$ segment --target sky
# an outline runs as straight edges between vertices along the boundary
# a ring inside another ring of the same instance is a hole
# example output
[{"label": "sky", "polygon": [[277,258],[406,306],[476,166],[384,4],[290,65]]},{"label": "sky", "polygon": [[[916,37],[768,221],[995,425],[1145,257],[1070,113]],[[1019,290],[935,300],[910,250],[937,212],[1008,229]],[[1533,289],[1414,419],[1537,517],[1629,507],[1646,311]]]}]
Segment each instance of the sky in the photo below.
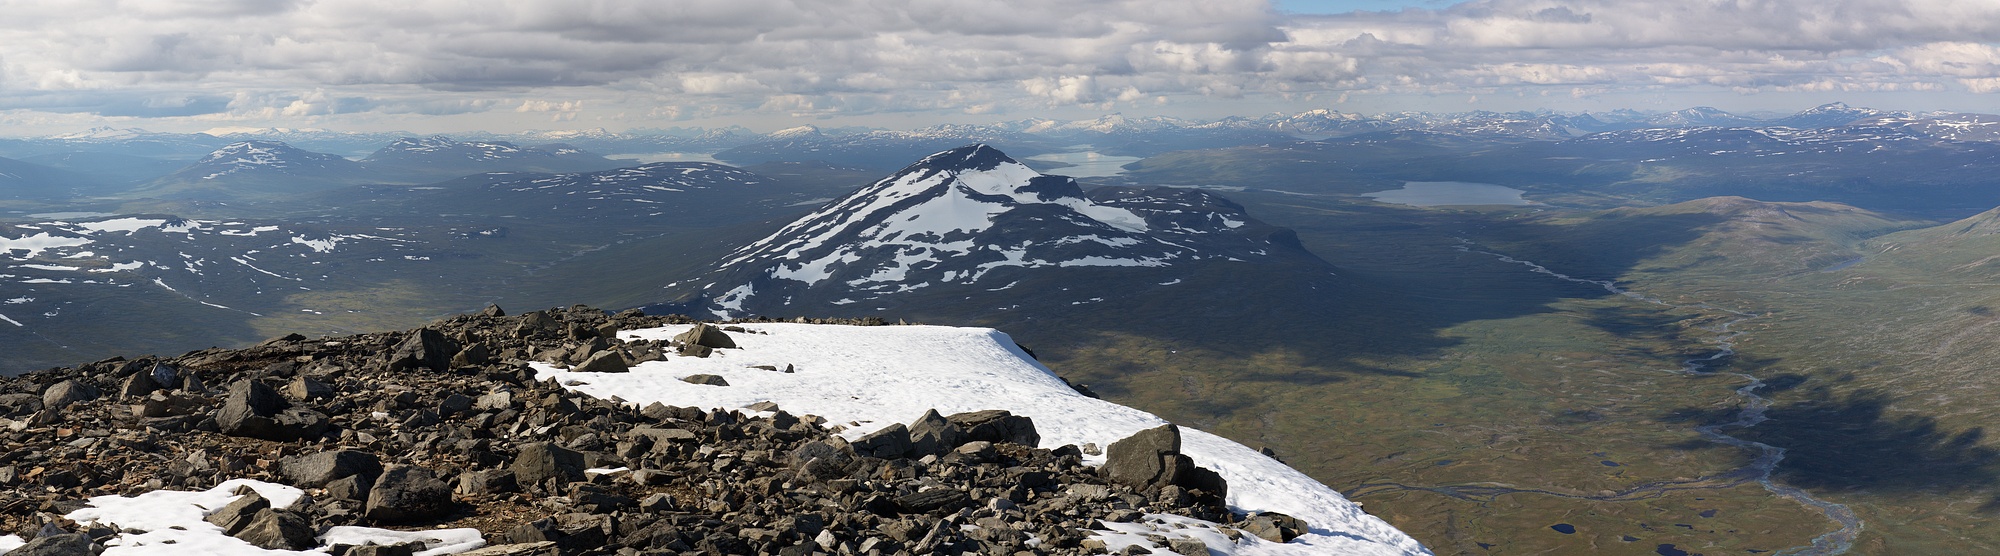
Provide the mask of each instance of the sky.
[{"label": "sky", "polygon": [[1404,111],[1677,109],[1705,105],[1743,113],[1784,113],[1836,101],[1887,109],[1992,112],[2000,96],[2000,0],[1171,0],[423,0],[0,0],[0,135],[58,134],[102,126],[170,131],[273,127],[426,132],[746,126],[761,132],[803,124],[897,128],[1042,118],[1083,119],[1111,113],[1205,119],[1324,109],[1367,114]]}]

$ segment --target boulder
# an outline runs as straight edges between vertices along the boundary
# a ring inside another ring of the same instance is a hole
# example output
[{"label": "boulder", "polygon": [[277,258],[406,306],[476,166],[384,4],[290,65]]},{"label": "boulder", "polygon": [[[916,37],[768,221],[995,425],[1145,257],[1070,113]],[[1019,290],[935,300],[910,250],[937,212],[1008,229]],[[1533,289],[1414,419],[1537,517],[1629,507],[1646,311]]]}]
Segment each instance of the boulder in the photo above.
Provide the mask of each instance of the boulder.
[{"label": "boulder", "polygon": [[897,497],[896,502],[905,512],[912,513],[950,512],[973,505],[973,500],[966,492],[951,488],[934,488]]},{"label": "boulder", "polygon": [[459,346],[441,332],[428,328],[422,328],[417,330],[396,347],[389,358],[389,366],[391,370],[401,370],[417,368],[426,368],[433,371],[442,372],[449,369],[452,358],[459,350]]},{"label": "boulder", "polygon": [[572,372],[618,373],[629,372],[629,367],[623,355],[614,349],[607,349],[595,353],[573,368]]},{"label": "boulder", "polygon": [[150,373],[138,372],[127,377],[120,385],[115,397],[122,399],[145,396],[157,390],[165,388],[165,386],[155,381]]},{"label": "boulder", "polygon": [[318,546],[315,530],[310,522],[304,517],[290,511],[267,508],[257,513],[240,531],[231,535],[253,545],[269,550],[282,550],[303,551]]},{"label": "boulder", "polygon": [[304,376],[298,376],[288,383],[284,391],[284,396],[292,400],[303,401],[330,399],[335,395],[334,389],[328,385],[312,378]]},{"label": "boulder", "polygon": [[1168,424],[1139,432],[1130,437],[1113,442],[1106,450],[1107,461],[1100,467],[1100,472],[1109,479],[1139,489],[1164,485],[1158,484],[1162,478],[1168,475],[1172,456],[1180,454],[1180,437],[1176,425]]},{"label": "boulder", "polygon": [[364,515],[372,521],[391,523],[404,523],[434,520],[446,516],[454,510],[451,489],[443,482],[437,479],[426,469],[407,465],[390,465],[381,475],[370,489]]},{"label": "boulder", "polygon": [[258,513],[272,508],[270,502],[255,491],[251,491],[241,495],[221,508],[210,513],[204,518],[207,522],[222,528],[225,534],[233,535],[247,527]]},{"label": "boulder", "polygon": [[673,340],[689,345],[698,345],[717,349],[738,347],[729,336],[720,329],[704,323],[700,323],[679,335],[675,336]]},{"label": "boulder", "polygon": [[371,480],[382,474],[383,466],[375,453],[350,450],[337,450],[297,456],[281,460],[281,470],[295,487],[318,488],[339,479],[359,475]]},{"label": "boulder", "polygon": [[41,535],[21,546],[5,554],[9,556],[90,556],[93,554],[91,537],[81,533],[67,533],[65,534]]},{"label": "boulder", "polygon": [[1109,479],[1143,491],[1152,491],[1171,484],[1200,491],[1204,495],[1219,500],[1226,497],[1227,482],[1214,471],[1197,466],[1192,459],[1180,452],[1180,436],[1176,425],[1168,424],[1136,433],[1132,436],[1112,443],[1106,450],[1106,462],[1099,469],[1101,474]]},{"label": "boulder", "polygon": [[912,447],[909,453],[910,457],[920,457],[924,455],[941,455],[961,445],[965,440],[963,430],[933,410],[929,410],[909,427]]},{"label": "boulder", "polygon": [[257,438],[276,441],[290,441],[305,438],[316,438],[325,432],[330,425],[326,416],[309,410],[293,408],[274,390],[260,381],[245,379],[231,385],[228,397],[215,417],[220,432],[233,436]]},{"label": "boulder", "polygon": [[900,423],[894,423],[887,427],[862,437],[851,444],[852,448],[860,455],[885,459],[896,459],[905,457],[912,449],[911,436],[908,427]]},{"label": "boulder", "polygon": [[524,485],[536,485],[550,478],[557,478],[565,482],[573,482],[586,480],[583,454],[546,442],[538,442],[521,445],[517,456],[510,467],[519,482]]},{"label": "boulder", "polygon": [[1024,416],[1016,416],[1005,410],[984,410],[955,414],[947,417],[948,421],[957,426],[964,432],[966,441],[985,441],[999,443],[1010,443],[1037,448],[1040,438],[1031,418]]},{"label": "boulder", "polygon": [[695,374],[682,378],[681,380],[688,383],[695,384],[717,386],[729,386],[729,383],[721,376],[710,374]]},{"label": "boulder", "polygon": [[58,411],[73,403],[93,400],[98,397],[99,393],[97,389],[74,379],[70,379],[54,384],[44,390],[42,397],[43,408],[50,411]]}]

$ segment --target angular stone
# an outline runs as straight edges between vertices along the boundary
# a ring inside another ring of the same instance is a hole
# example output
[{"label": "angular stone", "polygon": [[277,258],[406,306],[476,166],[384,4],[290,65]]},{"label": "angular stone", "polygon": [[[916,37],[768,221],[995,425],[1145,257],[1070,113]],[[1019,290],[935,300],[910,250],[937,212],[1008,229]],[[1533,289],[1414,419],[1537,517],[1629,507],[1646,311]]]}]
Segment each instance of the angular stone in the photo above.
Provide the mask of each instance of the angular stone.
[{"label": "angular stone", "polygon": [[887,427],[862,437],[851,444],[852,448],[861,455],[885,459],[899,459],[909,454],[912,449],[911,436],[908,427],[900,423],[893,423]]},{"label": "angular stone", "polygon": [[76,380],[72,379],[57,383],[44,390],[42,397],[43,408],[50,411],[58,411],[73,403],[95,400],[99,394],[97,389]]},{"label": "angular stone", "polygon": [[518,482],[513,471],[506,469],[493,469],[489,470],[467,472],[459,475],[457,493],[472,496],[512,492],[519,490]]},{"label": "angular stone", "polygon": [[165,386],[155,381],[150,373],[138,372],[129,376],[122,382],[115,396],[122,399],[145,396],[157,390],[163,389]]},{"label": "angular stone", "polygon": [[585,361],[573,368],[571,372],[616,373],[628,372],[629,368],[623,355],[616,350],[609,349],[592,354]]},{"label": "angular stone", "polygon": [[294,486],[309,488],[322,487],[336,480],[351,476],[360,475],[371,480],[382,474],[383,467],[377,455],[370,452],[347,450],[337,450],[297,456],[281,460],[281,470]]},{"label": "angular stone", "polygon": [[973,500],[967,493],[953,488],[934,488],[902,496],[896,498],[896,502],[908,513],[930,513],[940,511],[953,511],[973,505]]},{"label": "angular stone", "polygon": [[239,531],[231,535],[253,545],[269,550],[305,550],[318,546],[314,529],[307,519],[293,512],[268,508],[259,512]]},{"label": "angular stone", "polygon": [[909,427],[912,447],[909,453],[910,457],[920,457],[924,455],[941,455],[957,447],[965,441],[963,431],[933,410],[929,410]]},{"label": "angular stone", "polygon": [[315,379],[304,376],[299,376],[288,382],[284,391],[284,396],[292,400],[303,401],[330,399],[335,395],[334,389],[328,385]]},{"label": "angular stone", "polygon": [[415,548],[408,544],[397,544],[393,545],[366,545],[349,548],[342,556],[413,556],[416,552]]},{"label": "angular stone", "polygon": [[337,500],[348,500],[358,502],[365,502],[369,491],[373,485],[373,477],[362,475],[354,475],[332,481],[326,484],[325,489],[327,498]]},{"label": "angular stone", "polygon": [[247,527],[257,514],[272,507],[270,502],[258,493],[251,491],[241,496],[203,518],[209,523],[222,528],[226,534],[233,535]]},{"label": "angular stone", "polygon": [[391,370],[400,370],[416,368],[426,368],[433,371],[442,372],[449,369],[451,360],[459,350],[459,346],[439,331],[423,327],[407,337],[392,353],[389,364]]},{"label": "angular stone", "polygon": [[41,535],[21,546],[5,554],[9,556],[90,556],[93,554],[91,537],[81,533],[70,533],[66,534],[49,534]]},{"label": "angular stone", "polygon": [[737,348],[736,343],[722,330],[705,323],[700,323],[679,335],[675,336],[673,340],[689,345],[699,345],[711,348]]},{"label": "angular stone", "polygon": [[557,543],[548,541],[538,542],[489,546],[465,552],[458,553],[458,556],[559,556]]},{"label": "angular stone", "polygon": [[454,510],[450,489],[445,483],[434,478],[428,470],[419,467],[404,465],[390,465],[381,475],[370,490],[364,514],[368,519],[380,522],[403,523],[432,520],[446,516]]},{"label": "angular stone", "polygon": [[539,484],[550,478],[558,478],[565,482],[574,482],[586,480],[583,454],[545,442],[538,442],[521,445],[517,456],[510,467],[519,482],[524,485],[532,485]]},{"label": "angular stone", "polygon": [[717,386],[729,386],[729,383],[721,376],[710,374],[695,374],[680,379],[686,383]]},{"label": "angular stone", "polygon": [[1101,474],[1114,481],[1140,489],[1155,486],[1169,471],[1170,457],[1179,454],[1180,438],[1176,425],[1168,424],[1139,432],[1130,437],[1113,442],[1106,450],[1107,461],[1099,468]]},{"label": "angular stone", "polygon": [[1012,414],[1005,410],[985,410],[951,415],[946,418],[964,432],[966,441],[986,441],[998,443],[1010,443],[1037,448],[1040,438],[1031,418]]}]

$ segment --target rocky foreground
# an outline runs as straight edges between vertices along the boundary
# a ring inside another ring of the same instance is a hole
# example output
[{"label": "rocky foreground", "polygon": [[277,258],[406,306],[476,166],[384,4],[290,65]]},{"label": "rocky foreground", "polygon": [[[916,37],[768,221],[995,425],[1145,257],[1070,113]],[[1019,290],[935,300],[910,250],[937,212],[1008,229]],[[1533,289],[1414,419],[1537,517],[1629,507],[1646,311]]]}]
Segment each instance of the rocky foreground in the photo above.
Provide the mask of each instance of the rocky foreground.
[{"label": "rocky foreground", "polygon": [[[1180,453],[1179,432],[1169,424],[1109,445],[1100,468],[1083,464],[1084,446],[1041,447],[1032,420],[998,410],[922,417],[849,441],[821,419],[764,403],[745,408],[644,407],[586,396],[534,378],[530,359],[593,372],[622,372],[632,364],[672,357],[701,357],[732,346],[730,325],[698,326],[671,341],[619,340],[617,332],[693,321],[628,311],[614,315],[580,306],[506,317],[497,307],[409,331],[313,339],[292,335],[240,350],[204,350],[173,358],[118,359],[0,379],[0,529],[30,540],[11,554],[90,554],[121,546],[141,531],[66,519],[97,496],[208,489],[233,479],[251,479],[303,488],[306,496],[286,506],[250,491],[207,514],[207,522],[252,545],[270,550],[325,550],[346,555],[414,554],[452,550],[422,543],[351,546],[324,540],[330,528],[357,525],[412,530],[475,528],[488,545],[466,554],[1081,554],[1107,551],[1101,532],[1171,514],[1223,524],[1222,534],[1284,543],[1304,530],[1300,522],[1279,514],[1237,515],[1222,504],[1227,484]],[[1184,555],[1210,554],[1200,540],[1154,536],[1149,544]],[[1156,549],[1133,545],[1122,553],[1149,553]]]}]

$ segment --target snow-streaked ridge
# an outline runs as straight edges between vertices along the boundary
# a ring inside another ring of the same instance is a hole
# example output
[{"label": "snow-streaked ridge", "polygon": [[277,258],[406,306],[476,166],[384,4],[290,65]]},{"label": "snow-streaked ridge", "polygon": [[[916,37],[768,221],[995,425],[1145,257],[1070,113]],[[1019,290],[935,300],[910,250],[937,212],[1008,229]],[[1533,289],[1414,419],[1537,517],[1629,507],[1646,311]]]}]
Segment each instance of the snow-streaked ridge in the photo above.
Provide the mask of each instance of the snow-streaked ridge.
[{"label": "snow-streaked ridge", "polygon": [[[765,323],[741,325],[751,332],[731,335],[742,349],[725,349],[708,358],[679,357],[640,364],[627,373],[575,373],[535,363],[539,379],[554,378],[569,389],[607,399],[614,397],[639,405],[652,403],[709,408],[739,408],[769,400],[790,413],[818,415],[847,428],[842,434],[853,439],[896,422],[910,422],[931,408],[945,414],[1000,408],[1032,418],[1045,446],[1093,443],[1100,447],[1166,421],[1146,412],[1080,395],[1020,349],[1006,334],[991,329],[930,326],[856,326]],[[1240,444],[1197,430],[1183,428],[1183,450],[1199,464],[1219,472],[1229,483],[1228,504],[1242,511],[1279,511],[1306,521],[1313,532],[1284,545],[1247,539],[1235,544],[1209,536],[1210,547],[1221,554],[1283,555],[1330,554],[1387,555],[1430,554],[1419,543],[1308,476]],[[620,337],[664,340],[688,329],[686,325],[624,332]],[[695,385],[679,380],[693,374],[721,374],[731,386]],[[752,365],[793,366],[795,374],[753,369]]]}]

